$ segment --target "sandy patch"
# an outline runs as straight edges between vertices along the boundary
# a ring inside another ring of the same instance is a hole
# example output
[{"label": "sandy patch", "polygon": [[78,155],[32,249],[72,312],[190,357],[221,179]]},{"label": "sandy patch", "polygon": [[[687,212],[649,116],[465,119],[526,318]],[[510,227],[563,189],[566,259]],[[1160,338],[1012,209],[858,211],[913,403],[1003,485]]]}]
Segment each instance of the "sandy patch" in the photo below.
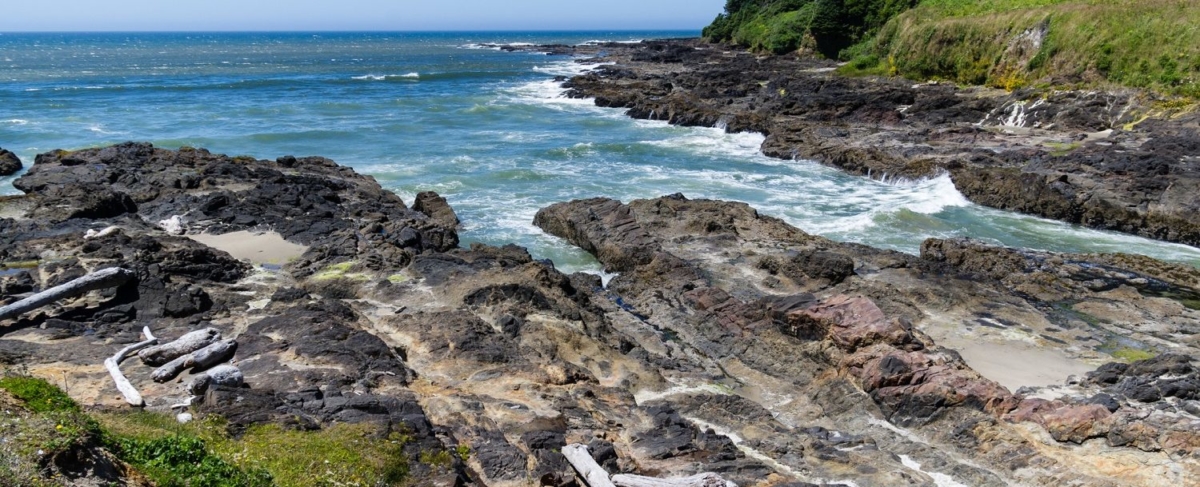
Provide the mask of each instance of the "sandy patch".
[{"label": "sandy patch", "polygon": [[19,195],[13,196],[0,196],[0,218],[17,219],[23,219],[25,214],[33,205],[33,201],[29,198]]},{"label": "sandy patch", "polygon": [[257,264],[282,265],[300,256],[309,249],[305,246],[286,241],[278,232],[260,232],[238,231],[219,235],[205,234],[187,235],[191,239],[208,246],[228,253],[239,260],[245,260]]},{"label": "sandy patch", "polygon": [[1025,386],[1038,387],[1063,384],[1070,375],[1082,376],[1095,368],[1087,363],[1073,359],[1056,350],[1036,348],[1024,342],[987,342],[983,343],[942,344],[959,352],[968,365],[986,378],[992,380],[1013,391]]}]

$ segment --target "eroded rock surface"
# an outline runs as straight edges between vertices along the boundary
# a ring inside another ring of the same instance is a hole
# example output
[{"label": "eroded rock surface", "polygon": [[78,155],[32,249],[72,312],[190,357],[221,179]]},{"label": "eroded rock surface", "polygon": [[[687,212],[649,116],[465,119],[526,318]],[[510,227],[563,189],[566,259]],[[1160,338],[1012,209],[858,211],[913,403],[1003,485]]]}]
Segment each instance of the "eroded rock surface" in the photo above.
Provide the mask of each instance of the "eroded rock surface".
[{"label": "eroded rock surface", "polygon": [[[992,247],[968,240],[930,240],[918,257],[815,237],[739,203],[688,199],[683,194],[626,203],[604,198],[558,204],[538,212],[537,225],[595,254],[607,269],[620,273],[605,288],[596,274],[564,274],[519,246],[459,246],[453,209],[437,194],[424,194],[412,209],[372,180],[322,158],[233,159],[198,149],[162,150],[143,143],[43,155],[18,183],[28,194],[0,203],[18,218],[0,219],[0,301],[6,302],[105,267],[124,266],[138,277],[121,288],[95,292],[0,323],[0,362],[70,385],[71,396],[92,407],[126,408],[100,362],[150,328],[165,341],[208,327],[239,343],[232,363],[243,373],[243,387],[211,385],[193,406],[194,413],[222,415],[234,432],[265,421],[305,430],[343,421],[371,425],[380,433],[405,432],[413,481],[486,485],[580,485],[560,452],[569,443],[585,443],[608,472],[670,477],[712,471],[743,486],[850,484],[862,486],[944,485],[947,478],[965,485],[1187,485],[1200,477],[1196,386],[1199,271],[1142,257],[1050,254]],[[232,232],[273,232],[306,250],[285,265],[253,264],[188,236]],[[151,380],[151,368],[129,361],[123,369],[155,411],[186,400],[192,373],[161,385]],[[422,453],[457,450],[462,445],[470,454],[437,466],[421,463]],[[1105,365],[1119,349],[1157,356],[1149,361]],[[1050,377],[1021,372],[1032,365]],[[92,194],[70,188],[104,188]]]},{"label": "eroded rock surface", "polygon": [[835,63],[807,57],[758,55],[739,49],[689,39],[547,49],[536,47],[530,49],[588,57],[587,61],[611,63],[566,82],[570,96],[593,98],[598,106],[622,108],[633,117],[767,134],[761,150],[772,157],[809,159],[854,173],[879,178],[921,178],[949,172],[957,188],[968,198],[980,204],[1101,228],[1194,245],[1200,241],[1200,113],[1181,112],[1132,92],[1004,91],[907,81],[895,78],[851,78],[834,73]]},{"label": "eroded rock surface", "polygon": [[[929,240],[917,257],[814,237],[740,203],[689,199],[676,195],[626,204],[605,198],[556,204],[539,212],[536,220],[543,228],[595,253],[610,269],[622,270],[606,290],[613,302],[653,329],[687,366],[662,371],[672,388],[643,396],[669,404],[683,404],[684,416],[736,438],[742,450],[770,458],[805,482],[846,480],[862,485],[907,485],[930,481],[910,466],[951,477],[965,485],[1053,484],[1110,485],[1168,484],[1197,476],[1196,415],[1188,411],[1192,370],[1200,318],[1182,296],[1195,290],[1196,269],[1141,258],[1047,254],[992,247],[968,240]],[[1062,371],[1055,387],[1006,388],[996,381],[1021,383],[1025,378],[1002,368],[982,374],[971,366],[972,361],[1001,355],[1004,366],[1053,367],[1041,353],[1089,366],[1106,360],[1100,352],[1113,342],[1138,343],[1180,353],[1130,365],[1107,364],[1086,381]],[[1174,465],[1147,476],[1148,466],[1158,460]],[[958,344],[973,344],[985,350],[954,351]],[[652,255],[648,261],[627,256]]]}]

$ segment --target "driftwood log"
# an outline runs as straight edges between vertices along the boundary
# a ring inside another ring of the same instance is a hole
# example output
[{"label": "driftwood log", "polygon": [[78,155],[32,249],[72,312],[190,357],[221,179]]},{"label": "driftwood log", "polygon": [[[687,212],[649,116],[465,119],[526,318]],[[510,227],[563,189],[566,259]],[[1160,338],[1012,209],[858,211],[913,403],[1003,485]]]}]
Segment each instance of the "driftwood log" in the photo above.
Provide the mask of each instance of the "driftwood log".
[{"label": "driftwood log", "polygon": [[216,342],[192,353],[178,357],[152,372],[152,379],[156,382],[162,383],[172,380],[186,369],[203,370],[228,360],[235,353],[237,346],[236,340],[231,339]]},{"label": "driftwood log", "polygon": [[613,475],[612,482],[618,487],[737,487],[735,483],[727,481],[718,474],[709,472],[687,477],[668,479],[623,474]]},{"label": "driftwood log", "polygon": [[8,319],[63,299],[79,296],[91,291],[115,287],[122,285],[135,277],[134,272],[120,268],[108,268],[89,274],[66,283],[46,290],[12,304],[0,308],[0,320]]},{"label": "driftwood log", "polygon": [[131,354],[139,350],[157,343],[157,339],[152,334],[148,326],[143,329],[146,340],[126,347],[117,352],[114,356],[107,358],[104,362],[106,368],[110,373],[113,378],[117,388],[121,392],[128,403],[133,406],[140,407],[144,406],[144,401],[138,390],[133,386],[120,369],[120,363]]},{"label": "driftwood log", "polygon": [[727,481],[718,474],[709,472],[687,477],[668,479],[623,474],[615,475],[610,478],[608,474],[594,459],[590,454],[587,446],[579,444],[569,444],[562,449],[562,453],[579,475],[589,487],[738,487],[735,483]]},{"label": "driftwood log", "polygon": [[220,332],[212,327],[190,332],[171,342],[142,350],[137,354],[144,364],[152,366],[161,366],[181,357],[206,347],[220,340]]},{"label": "driftwood log", "polygon": [[593,487],[615,487],[613,483],[609,480],[609,474],[599,465],[595,461],[589,452],[587,446],[580,444],[570,444],[563,447],[562,452],[564,456],[588,486]]}]

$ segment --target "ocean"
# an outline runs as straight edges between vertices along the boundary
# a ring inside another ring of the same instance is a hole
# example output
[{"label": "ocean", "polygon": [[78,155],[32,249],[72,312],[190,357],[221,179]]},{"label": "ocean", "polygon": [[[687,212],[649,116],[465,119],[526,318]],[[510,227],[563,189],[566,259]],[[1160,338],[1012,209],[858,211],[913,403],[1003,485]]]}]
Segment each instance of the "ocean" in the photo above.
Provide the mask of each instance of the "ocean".
[{"label": "ocean", "polygon": [[[593,67],[568,58],[525,52],[504,52],[493,45],[524,43],[575,43],[694,36],[699,32],[250,33],[0,34],[0,147],[13,151],[29,166],[36,154],[58,148],[74,149],[135,140],[166,148],[203,147],[214,152],[271,159],[284,155],[322,155],[369,175],[410,202],[417,191],[434,190],[446,197],[461,217],[463,242],[525,245],[536,258],[550,258],[564,271],[599,269],[591,256],[535,228],[531,222],[537,210],[555,202],[602,195],[626,201],[681,192],[688,197],[744,201],[803,230],[839,240],[916,253],[925,237],[968,236],[1003,245],[1067,252],[1131,252],[1200,266],[1200,249],[1089,229],[982,207],[968,202],[945,176],[921,181],[878,181],[851,176],[809,161],[772,159],[759,154],[762,134],[729,134],[715,128],[687,128],[626,118],[620,110],[595,107],[590,100],[566,99],[554,76],[576,74]],[[17,193],[9,178],[0,178],[0,195]]]}]

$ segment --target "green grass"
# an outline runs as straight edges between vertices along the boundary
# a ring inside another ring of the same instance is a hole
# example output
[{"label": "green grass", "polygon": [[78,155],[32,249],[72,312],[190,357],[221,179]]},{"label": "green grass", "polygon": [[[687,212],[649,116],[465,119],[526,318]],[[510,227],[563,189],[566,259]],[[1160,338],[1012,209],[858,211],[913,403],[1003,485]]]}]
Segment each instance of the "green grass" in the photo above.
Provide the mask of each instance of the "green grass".
[{"label": "green grass", "polygon": [[[200,446],[216,460],[240,467],[244,473],[239,479],[247,485],[275,485],[281,487],[327,486],[367,487],[400,484],[407,478],[409,467],[403,448],[410,438],[396,432],[384,438],[376,436],[369,425],[338,424],[318,431],[299,431],[286,429],[274,424],[254,425],[237,438],[230,437],[221,418],[212,416],[186,424],[178,424],[172,417],[151,413],[99,414],[99,421],[107,430],[141,444],[152,444],[166,439],[182,439],[196,452]],[[163,486],[163,479],[188,478],[187,472],[177,469],[156,470],[149,465],[146,472]],[[221,471],[220,463],[213,462],[213,471]],[[131,462],[144,469],[148,465]]]},{"label": "green grass", "polygon": [[[962,84],[985,85],[1013,89],[1040,81],[1057,86],[1093,86],[1113,84],[1190,97],[1200,96],[1200,3],[1189,0],[998,0],[975,1],[957,0],[924,0],[916,7],[892,19],[859,51],[878,60],[891,56],[900,75],[916,79],[944,79]],[[1011,49],[1015,39],[1044,27],[1046,33],[1041,43],[1026,43],[1027,49]]]},{"label": "green grass", "polygon": [[[22,404],[0,417],[0,453],[0,486],[36,487],[64,485],[62,479],[51,478],[42,468],[42,460],[75,448],[106,449],[161,487],[368,487],[402,485],[409,480],[409,462],[403,448],[412,440],[401,432],[379,437],[373,425],[337,424],[318,431],[296,431],[273,424],[253,425],[236,438],[230,435],[224,419],[213,415],[185,424],[178,423],[173,416],[148,412],[88,413],[62,391],[45,380],[24,376],[11,376],[0,378],[0,387]],[[456,458],[469,457],[470,449],[464,446],[451,451],[426,451],[419,456],[433,467],[449,468]]]},{"label": "green grass", "polygon": [[38,413],[65,412],[76,412],[80,411],[79,405],[60,389],[43,379],[25,376],[7,376],[0,379],[0,388],[5,390],[24,403],[27,408],[33,412]]},{"label": "green grass", "polygon": [[1112,356],[1124,362],[1129,363],[1154,358],[1157,354],[1153,352],[1130,347],[1122,347],[1111,352]]}]

